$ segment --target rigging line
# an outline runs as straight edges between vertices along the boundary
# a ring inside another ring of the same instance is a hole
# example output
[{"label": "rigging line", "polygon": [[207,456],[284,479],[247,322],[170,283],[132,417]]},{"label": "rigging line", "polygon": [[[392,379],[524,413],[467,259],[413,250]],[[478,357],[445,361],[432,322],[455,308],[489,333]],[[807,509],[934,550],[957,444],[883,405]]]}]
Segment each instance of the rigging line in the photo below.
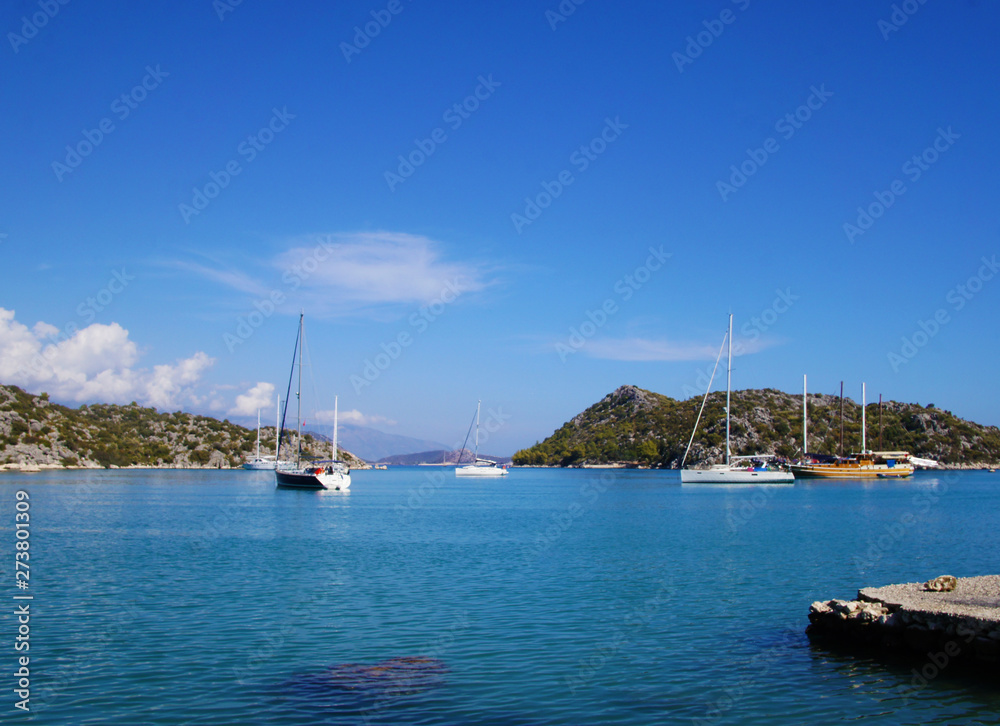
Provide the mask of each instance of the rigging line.
[{"label": "rigging line", "polygon": [[278,441],[278,454],[280,454],[280,446],[284,434],[286,417],[290,398],[290,392],[293,380],[299,344],[299,336],[301,332],[301,324],[297,331],[293,353],[291,370],[286,394],[284,406],[282,410],[281,423],[279,428]]},{"label": "rigging line", "polygon": [[[306,379],[310,389],[308,400],[310,408],[306,410],[300,434],[305,438],[305,431],[308,419],[314,420],[314,431],[319,422],[318,395],[316,383],[315,370],[311,358],[311,351],[303,324],[302,341],[302,360],[300,365],[306,374]],[[315,454],[304,457],[308,459],[315,459]]]},{"label": "rigging line", "polygon": [[713,371],[694,426],[692,432],[689,442],[680,466],[683,467],[693,442],[697,427],[705,407],[712,383],[718,367],[727,340],[730,335],[728,330],[724,337]]}]

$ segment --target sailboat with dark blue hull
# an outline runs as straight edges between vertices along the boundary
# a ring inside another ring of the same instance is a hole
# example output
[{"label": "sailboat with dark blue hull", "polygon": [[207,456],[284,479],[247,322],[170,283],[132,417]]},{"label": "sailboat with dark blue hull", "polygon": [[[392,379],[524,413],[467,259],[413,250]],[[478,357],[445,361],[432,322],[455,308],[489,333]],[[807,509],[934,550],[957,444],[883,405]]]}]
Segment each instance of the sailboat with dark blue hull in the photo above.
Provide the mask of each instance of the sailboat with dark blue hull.
[{"label": "sailboat with dark blue hull", "polygon": [[[275,470],[277,488],[287,489],[348,491],[351,483],[349,469],[345,463],[338,461],[337,452],[337,405],[335,399],[334,429],[332,441],[332,455],[329,461],[310,462],[306,466],[302,466],[301,445],[302,434],[301,427],[301,403],[302,355],[304,324],[304,315],[300,314],[299,328],[296,343],[292,371],[289,380],[289,394],[297,365],[298,373],[296,397],[297,401],[296,424],[297,447],[294,468]],[[285,429],[283,416],[279,440],[279,447]],[[286,395],[286,408],[289,396]]]}]

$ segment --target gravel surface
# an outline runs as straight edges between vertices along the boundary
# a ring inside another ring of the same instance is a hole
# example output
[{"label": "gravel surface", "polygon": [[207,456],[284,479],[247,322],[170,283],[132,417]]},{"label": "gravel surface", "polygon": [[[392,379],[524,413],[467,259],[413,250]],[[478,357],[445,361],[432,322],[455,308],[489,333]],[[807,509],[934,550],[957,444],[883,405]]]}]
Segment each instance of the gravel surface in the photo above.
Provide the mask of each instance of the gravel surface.
[{"label": "gravel surface", "polygon": [[958,578],[957,588],[950,592],[925,591],[922,583],[911,583],[894,585],[878,588],[866,588],[859,591],[859,599],[882,602],[888,605],[897,605],[908,611],[964,616],[1000,624],[1000,575],[989,575],[980,577]]}]

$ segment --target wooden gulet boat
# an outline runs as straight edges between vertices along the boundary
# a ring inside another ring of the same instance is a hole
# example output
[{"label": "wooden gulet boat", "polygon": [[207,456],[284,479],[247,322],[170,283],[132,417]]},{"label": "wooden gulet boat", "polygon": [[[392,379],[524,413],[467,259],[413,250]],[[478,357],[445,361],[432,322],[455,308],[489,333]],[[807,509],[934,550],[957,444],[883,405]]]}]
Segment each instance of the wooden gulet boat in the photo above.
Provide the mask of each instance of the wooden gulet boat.
[{"label": "wooden gulet boat", "polygon": [[[904,478],[912,475],[915,469],[908,451],[868,451],[866,445],[865,383],[862,383],[862,409],[861,452],[833,457],[827,456],[814,456],[810,458],[807,454],[799,462],[791,464],[791,469],[796,477],[827,478]],[[803,450],[807,451],[805,415],[805,391],[804,400]],[[843,406],[841,406],[841,416],[843,424]],[[843,402],[843,391],[841,391],[841,402]]]}]

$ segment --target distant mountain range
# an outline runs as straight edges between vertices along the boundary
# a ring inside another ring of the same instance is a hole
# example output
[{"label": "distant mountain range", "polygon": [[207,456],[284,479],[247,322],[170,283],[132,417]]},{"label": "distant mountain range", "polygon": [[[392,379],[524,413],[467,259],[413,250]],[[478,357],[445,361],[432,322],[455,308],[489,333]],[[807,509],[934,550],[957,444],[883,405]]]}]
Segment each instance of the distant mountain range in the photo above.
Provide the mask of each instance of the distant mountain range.
[{"label": "distant mountain range", "polygon": [[[523,465],[579,466],[590,464],[632,463],[669,468],[679,468],[701,403],[701,396],[681,401],[632,386],[622,386],[563,425],[546,440],[514,454],[512,463]],[[969,422],[937,407],[891,401],[882,405],[881,445],[879,441],[879,405],[867,404],[867,449],[902,450],[955,467],[975,467],[1000,461],[1000,429]],[[732,454],[775,454],[790,458],[802,451],[802,398],[773,389],[732,391],[731,442]],[[725,461],[725,392],[710,393],[686,465]],[[808,394],[809,453],[838,454],[840,443],[840,399],[836,395]],[[844,402],[844,449],[846,454],[861,449],[861,406],[847,398]]]},{"label": "distant mountain range", "polygon": [[[383,458],[374,463],[407,466],[425,464],[446,464],[469,463],[473,460],[474,453],[468,449],[451,451],[442,449],[406,454],[394,455]],[[512,457],[504,457],[480,454],[479,458],[492,460],[502,464],[510,463]]]},{"label": "distant mountain range", "polygon": [[437,450],[439,452],[448,449],[446,445],[438,442],[385,433],[372,428],[348,424],[340,424],[338,428],[338,444],[349,450],[359,457],[369,462],[380,462],[387,457]]}]

